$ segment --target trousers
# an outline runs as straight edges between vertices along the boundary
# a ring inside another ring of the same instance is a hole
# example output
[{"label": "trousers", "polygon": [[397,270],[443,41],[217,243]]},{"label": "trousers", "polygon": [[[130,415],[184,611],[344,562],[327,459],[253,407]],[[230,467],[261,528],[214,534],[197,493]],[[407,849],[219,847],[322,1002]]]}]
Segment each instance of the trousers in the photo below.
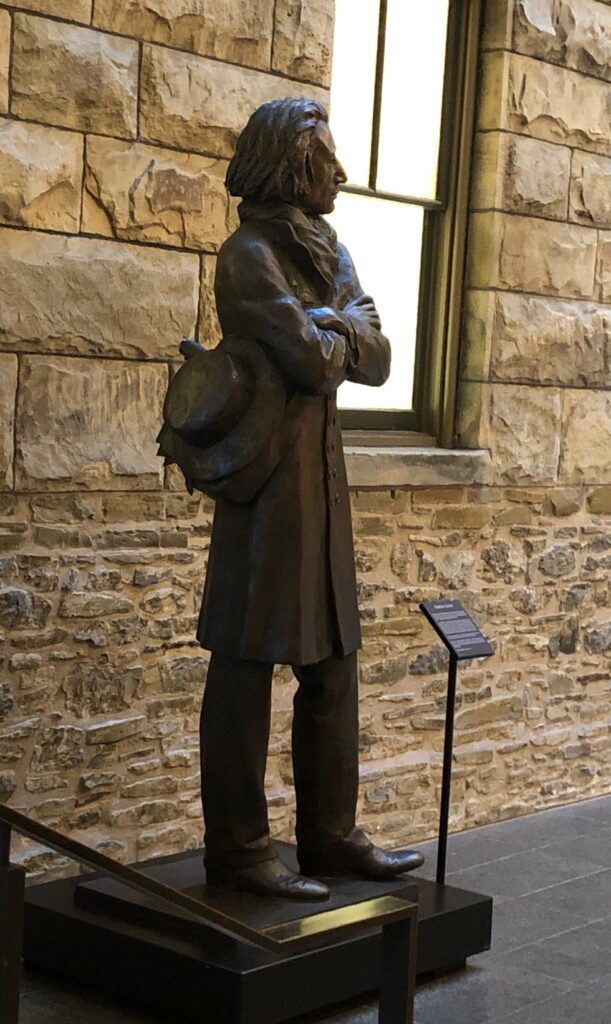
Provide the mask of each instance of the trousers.
[{"label": "trousers", "polygon": [[[270,730],[273,663],[236,659],[212,652],[200,719],[200,742],[202,777],[202,797],[205,825],[205,864],[239,869],[275,857],[270,841],[265,785],[265,774]],[[294,696],[292,734],[292,755],[296,801],[296,838],[299,852],[305,855],[319,853],[354,830],[358,789],[358,696],[357,653],[353,652],[344,656],[334,655],[310,665],[292,667],[299,686]]]}]

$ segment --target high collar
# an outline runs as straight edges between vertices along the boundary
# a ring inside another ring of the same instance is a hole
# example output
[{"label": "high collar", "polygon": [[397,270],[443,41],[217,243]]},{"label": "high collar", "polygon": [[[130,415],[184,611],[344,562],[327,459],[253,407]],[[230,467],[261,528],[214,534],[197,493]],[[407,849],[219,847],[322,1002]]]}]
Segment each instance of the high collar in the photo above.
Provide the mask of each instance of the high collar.
[{"label": "high collar", "polygon": [[337,249],[337,236],[330,224],[322,216],[310,216],[298,207],[278,200],[268,203],[258,203],[251,200],[245,200],[238,206],[238,212],[241,222],[252,221],[265,222],[272,230],[279,244],[300,250],[302,255],[322,280],[328,292],[333,295],[339,263]]}]

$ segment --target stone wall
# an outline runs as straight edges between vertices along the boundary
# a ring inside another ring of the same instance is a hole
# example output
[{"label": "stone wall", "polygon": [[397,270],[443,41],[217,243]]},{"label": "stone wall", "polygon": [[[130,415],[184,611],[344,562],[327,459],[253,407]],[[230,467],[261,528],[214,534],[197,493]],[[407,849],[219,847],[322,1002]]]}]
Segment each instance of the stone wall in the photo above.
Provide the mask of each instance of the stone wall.
[{"label": "stone wall", "polygon": [[[332,12],[331,0],[226,0],[218,5],[204,0],[24,0],[0,6],[0,405],[4,429],[0,438],[0,798],[124,861],[194,847],[201,842],[197,722],[207,656],[193,640],[211,524],[211,505],[187,494],[177,473],[162,471],[153,440],[177,341],[184,333],[208,342],[218,337],[211,291],[216,250],[236,219],[221,182],[236,132],[256,104],[281,94],[327,96]],[[609,703],[611,672],[611,428],[609,315],[611,262],[609,29],[611,5],[594,0],[490,0],[483,39],[481,101],[476,139],[458,426],[460,446],[491,448],[496,480],[489,486],[374,488],[353,493],[359,588],[365,643],[362,660],[362,821],[386,843],[415,841],[435,834],[443,738],[445,659],[417,609],[419,601],[445,594],[461,599],[497,644],[494,658],[461,668],[452,821],[464,827],[611,790]],[[291,834],[294,810],[290,762],[291,674],[281,669],[277,679],[269,773],[270,813],[276,835]],[[21,843],[16,850],[33,874],[64,867],[56,856]]]}]

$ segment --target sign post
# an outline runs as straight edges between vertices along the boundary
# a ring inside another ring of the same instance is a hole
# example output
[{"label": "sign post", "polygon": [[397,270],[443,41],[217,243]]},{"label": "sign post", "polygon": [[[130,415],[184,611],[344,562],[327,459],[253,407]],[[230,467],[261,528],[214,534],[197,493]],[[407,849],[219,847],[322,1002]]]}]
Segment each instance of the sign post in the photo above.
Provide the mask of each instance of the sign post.
[{"label": "sign post", "polygon": [[448,650],[450,656],[448,678],[440,815],[436,880],[439,885],[445,883],[449,811],[450,803],[454,723],[458,661],[474,658],[487,657],[493,653],[493,648],[458,600],[441,600],[421,603],[420,608]]}]

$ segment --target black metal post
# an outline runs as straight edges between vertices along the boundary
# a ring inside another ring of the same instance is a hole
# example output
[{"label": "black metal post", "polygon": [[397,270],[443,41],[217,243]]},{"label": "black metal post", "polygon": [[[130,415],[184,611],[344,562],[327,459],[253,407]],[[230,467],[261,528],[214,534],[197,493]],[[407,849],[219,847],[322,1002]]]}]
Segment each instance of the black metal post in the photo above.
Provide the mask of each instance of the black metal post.
[{"label": "black metal post", "polygon": [[451,651],[448,678],[444,749],[439,832],[436,880],[438,884],[444,884],[445,880],[448,830],[448,822],[450,806],[451,779],[452,767],[454,722],[457,674],[457,657]]},{"label": "black metal post", "polygon": [[6,825],[0,822],[0,1021],[4,1024],[18,1024],[19,1010],[19,998],[23,933],[25,880],[25,870],[9,864],[11,829]]},{"label": "black metal post", "polygon": [[378,1024],[414,1024],[414,1002],[416,979],[417,949],[417,906],[411,916],[384,926],[382,930],[379,1009]]}]

